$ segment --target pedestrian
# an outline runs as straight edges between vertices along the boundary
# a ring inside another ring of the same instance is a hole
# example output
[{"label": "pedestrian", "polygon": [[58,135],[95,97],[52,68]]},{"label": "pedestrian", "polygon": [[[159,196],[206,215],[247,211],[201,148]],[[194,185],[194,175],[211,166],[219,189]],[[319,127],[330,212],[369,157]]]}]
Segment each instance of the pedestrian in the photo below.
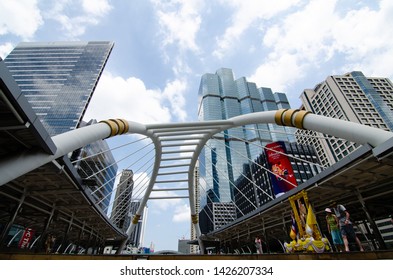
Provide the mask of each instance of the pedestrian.
[{"label": "pedestrian", "polygon": [[350,251],[349,246],[349,240],[347,239],[355,240],[358,246],[360,251],[364,251],[364,250],[361,243],[359,239],[356,235],[354,230],[353,225],[350,219],[350,215],[346,208],[342,205],[334,201],[331,201],[331,206],[335,213],[339,221],[339,225],[345,248],[345,251],[349,252]]},{"label": "pedestrian", "polygon": [[344,243],[341,234],[339,226],[339,222],[337,217],[334,213],[333,215],[331,208],[327,208],[325,209],[326,215],[326,219],[328,230],[331,235],[333,243],[337,250],[337,251],[342,252],[344,249]]},{"label": "pedestrian", "polygon": [[256,236],[255,241],[255,245],[257,250],[257,254],[261,254],[263,253],[262,244],[261,238],[258,236]]},{"label": "pedestrian", "polygon": [[52,252],[53,244],[54,246],[55,237],[51,234],[49,234],[46,240],[45,245],[45,249],[47,254],[50,254]]}]

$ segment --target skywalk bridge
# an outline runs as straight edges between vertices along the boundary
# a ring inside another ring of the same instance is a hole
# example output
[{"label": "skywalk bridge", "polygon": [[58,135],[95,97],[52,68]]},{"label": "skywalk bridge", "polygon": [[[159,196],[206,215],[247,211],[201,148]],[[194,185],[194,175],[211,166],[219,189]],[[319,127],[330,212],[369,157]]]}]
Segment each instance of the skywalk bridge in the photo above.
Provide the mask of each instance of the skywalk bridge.
[{"label": "skywalk bridge", "polygon": [[[120,252],[136,225],[148,200],[155,199],[189,198],[191,220],[196,231],[199,245],[202,249],[209,242],[219,240],[224,252],[236,243],[261,233],[279,241],[287,235],[287,227],[290,222],[290,206],[286,199],[299,191],[306,190],[318,214],[327,206],[330,199],[335,199],[349,207],[360,210],[352,214],[355,221],[364,221],[371,224],[374,248],[386,249],[386,245],[374,222],[392,212],[393,192],[391,185],[393,181],[393,133],[370,127],[296,110],[284,110],[255,113],[219,121],[159,124],[142,124],[121,119],[111,119],[50,138],[6,69],[1,68],[0,129],[0,217],[2,224],[0,240],[1,251],[7,251],[7,234],[13,223],[33,228],[39,237],[46,236],[49,231],[60,232],[62,242],[59,253],[71,252],[70,245],[85,249],[81,253],[100,254],[107,242],[121,242]],[[270,123],[315,131],[345,139],[363,145],[355,152],[298,187],[231,223],[207,235],[202,235],[199,227],[195,201],[195,183],[194,172],[198,157],[208,140],[221,131],[251,124]],[[96,204],[90,190],[75,169],[67,155],[75,150],[98,140],[125,134],[135,134],[142,135],[149,139],[154,147],[154,160],[141,203],[126,234],[119,230]],[[37,238],[28,249],[39,248],[43,245],[43,238]],[[157,197],[151,194],[169,192],[177,195]],[[187,187],[170,187],[183,184]],[[246,249],[238,253],[250,253]]]}]

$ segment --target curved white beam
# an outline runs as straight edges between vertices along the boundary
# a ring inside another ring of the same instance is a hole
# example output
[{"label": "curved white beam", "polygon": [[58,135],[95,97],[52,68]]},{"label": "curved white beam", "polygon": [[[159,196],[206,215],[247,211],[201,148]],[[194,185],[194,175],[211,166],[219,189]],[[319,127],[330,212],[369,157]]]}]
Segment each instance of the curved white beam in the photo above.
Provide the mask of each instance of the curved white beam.
[{"label": "curved white beam", "polygon": [[194,168],[201,151],[206,142],[215,134],[227,129],[252,124],[274,123],[280,125],[296,127],[300,129],[307,129],[342,138],[361,144],[369,144],[375,147],[393,137],[393,133],[368,126],[332,118],[312,114],[308,112],[291,109],[283,110],[253,113],[239,116],[226,120],[198,122],[144,125],[139,123],[117,119],[105,121],[61,134],[51,138],[58,149],[54,155],[49,155],[41,151],[25,151],[17,155],[0,159],[0,186],[51,161],[98,140],[121,134],[130,133],[140,134],[150,137],[154,144],[156,153],[152,175],[146,193],[127,233],[131,233],[136,225],[149,198],[156,179],[161,160],[162,145],[159,137],[166,135],[182,135],[186,132],[190,134],[194,132],[199,135],[199,143],[193,153],[188,174],[190,204],[192,219],[199,238],[200,230],[197,221],[193,190]]}]

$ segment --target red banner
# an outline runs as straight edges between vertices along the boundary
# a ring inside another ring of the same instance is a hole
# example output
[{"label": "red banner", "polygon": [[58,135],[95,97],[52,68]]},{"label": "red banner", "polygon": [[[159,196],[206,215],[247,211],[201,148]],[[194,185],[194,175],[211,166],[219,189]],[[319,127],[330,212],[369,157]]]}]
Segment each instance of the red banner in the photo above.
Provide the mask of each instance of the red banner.
[{"label": "red banner", "polygon": [[20,240],[18,246],[19,248],[23,249],[27,248],[31,241],[33,237],[35,231],[31,228],[26,228],[24,231],[24,232],[21,239]]},{"label": "red banner", "polygon": [[268,163],[271,171],[270,175],[272,180],[273,190],[276,197],[281,195],[297,186],[297,182],[289,159],[286,155],[287,152],[285,147],[285,143],[281,141],[266,144],[265,149]]}]

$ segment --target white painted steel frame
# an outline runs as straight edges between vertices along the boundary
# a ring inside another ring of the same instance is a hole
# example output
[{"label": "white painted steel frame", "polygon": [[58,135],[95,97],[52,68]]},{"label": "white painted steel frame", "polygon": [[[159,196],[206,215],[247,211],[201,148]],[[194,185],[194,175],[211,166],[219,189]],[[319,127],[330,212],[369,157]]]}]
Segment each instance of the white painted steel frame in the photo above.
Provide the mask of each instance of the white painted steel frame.
[{"label": "white painted steel frame", "polygon": [[[188,184],[189,200],[192,220],[202,251],[204,246],[200,239],[201,235],[196,212],[194,192],[194,169],[201,151],[208,140],[215,134],[227,129],[251,124],[274,123],[287,126],[293,126],[334,136],[361,144],[369,144],[376,147],[393,137],[393,133],[372,127],[295,110],[279,110],[273,111],[261,112],[238,116],[227,120],[161,124],[154,124],[146,125],[130,121],[118,120],[111,120],[77,129],[51,138],[58,149],[54,155],[49,155],[41,151],[33,151],[27,150],[17,155],[6,158],[0,159],[0,186],[34,169],[95,141],[124,133],[129,133],[145,135],[151,139],[155,147],[155,161],[151,177],[145,194],[138,209],[133,221],[127,231],[128,237],[132,233],[140,217],[153,189],[160,168],[169,168],[161,165],[162,162],[169,161],[162,158],[164,141],[192,140],[196,148],[187,150],[193,153],[191,157],[174,157],[169,160],[190,159],[190,163],[183,166],[188,166]],[[120,247],[118,253],[124,248],[125,242]],[[127,122],[128,127],[118,124]]]}]

